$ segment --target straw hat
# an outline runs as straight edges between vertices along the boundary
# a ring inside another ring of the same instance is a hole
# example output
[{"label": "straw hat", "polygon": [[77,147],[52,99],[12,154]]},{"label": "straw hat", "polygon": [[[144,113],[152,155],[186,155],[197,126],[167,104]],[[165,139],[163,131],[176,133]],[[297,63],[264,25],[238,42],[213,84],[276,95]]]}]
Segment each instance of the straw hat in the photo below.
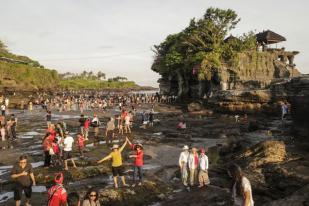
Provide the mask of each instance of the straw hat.
[{"label": "straw hat", "polygon": [[137,147],[141,147],[139,148],[143,149],[143,145],[140,143],[138,143],[134,145],[134,149],[136,149]]},{"label": "straw hat", "polygon": [[112,148],[113,149],[118,149],[119,147],[119,145],[115,144],[114,144]]}]

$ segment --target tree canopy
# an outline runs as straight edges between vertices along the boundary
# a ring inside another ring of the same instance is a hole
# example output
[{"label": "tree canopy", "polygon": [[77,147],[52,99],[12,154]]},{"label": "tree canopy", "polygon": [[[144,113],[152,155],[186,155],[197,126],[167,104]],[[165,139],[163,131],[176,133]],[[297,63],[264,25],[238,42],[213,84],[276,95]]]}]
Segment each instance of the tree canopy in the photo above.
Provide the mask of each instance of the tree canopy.
[{"label": "tree canopy", "polygon": [[191,73],[192,69],[197,65],[199,65],[198,76],[197,74],[198,79],[209,79],[214,71],[218,71],[223,63],[234,64],[237,53],[255,49],[256,42],[255,35],[251,32],[245,34],[238,38],[234,38],[228,41],[224,41],[227,35],[231,30],[235,28],[240,19],[236,13],[236,12],[230,9],[225,10],[217,8],[208,8],[202,18],[197,20],[193,18],[185,29],[179,33],[170,35],[160,44],[154,46],[155,58],[152,66],[152,70],[162,75],[169,74],[178,70],[182,70],[184,72]]}]

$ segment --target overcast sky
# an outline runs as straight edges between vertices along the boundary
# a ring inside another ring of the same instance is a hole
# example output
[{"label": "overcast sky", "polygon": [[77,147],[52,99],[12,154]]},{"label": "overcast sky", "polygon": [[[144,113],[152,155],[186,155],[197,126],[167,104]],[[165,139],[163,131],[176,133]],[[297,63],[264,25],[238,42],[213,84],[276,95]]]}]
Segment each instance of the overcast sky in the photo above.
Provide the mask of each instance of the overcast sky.
[{"label": "overcast sky", "polygon": [[261,0],[257,1],[247,0],[118,0],[1,0],[0,11],[0,39],[6,43],[10,51],[17,54],[28,56],[38,61],[46,67],[58,70],[60,72],[79,72],[84,70],[103,71],[109,77],[118,75],[127,77],[142,85],[148,85],[157,86],[156,80],[160,77],[150,69],[153,59],[153,54],[150,49],[154,45],[163,41],[168,34],[177,33],[187,26],[192,17],[200,18],[208,7],[230,8],[236,11],[242,20],[231,34],[238,35],[253,30],[257,32],[270,29],[286,37],[287,41],[277,46],[284,46],[289,50],[297,50],[301,52],[296,57],[295,62],[302,73],[309,73],[309,48],[308,37],[309,1],[305,0]]}]

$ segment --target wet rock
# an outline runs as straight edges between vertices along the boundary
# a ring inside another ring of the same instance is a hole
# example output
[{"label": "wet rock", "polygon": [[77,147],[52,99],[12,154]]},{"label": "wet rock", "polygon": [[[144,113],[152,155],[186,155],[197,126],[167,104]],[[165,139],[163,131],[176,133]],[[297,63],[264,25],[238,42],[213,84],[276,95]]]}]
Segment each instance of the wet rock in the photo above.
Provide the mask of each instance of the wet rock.
[{"label": "wet rock", "polygon": [[309,185],[307,185],[302,188],[296,191],[290,195],[284,198],[275,201],[269,202],[271,203],[264,204],[264,206],[280,206],[284,205],[299,206],[305,206],[309,205],[309,195],[308,197],[309,191]]},{"label": "wet rock", "polygon": [[[70,181],[79,180],[91,177],[97,176],[103,174],[107,174],[110,170],[109,166],[103,165],[99,165],[97,166],[90,166],[82,168],[70,168],[69,171],[64,171],[65,179],[65,181]],[[60,171],[57,169],[52,169],[38,168],[34,170],[34,174],[36,179],[36,182],[39,184],[48,183],[52,183],[54,174],[55,173]]]},{"label": "wet rock", "polygon": [[187,105],[189,106],[187,108],[189,112],[193,112],[200,111],[203,109],[202,103],[200,102],[193,102]]},{"label": "wet rock", "polygon": [[265,141],[257,144],[248,149],[236,158],[237,160],[241,160],[246,162],[246,167],[252,168],[256,168],[270,163],[279,163],[285,160],[287,156],[286,151],[285,143],[282,141]]},{"label": "wet rock", "polygon": [[147,205],[153,202],[164,200],[167,196],[168,193],[171,192],[171,189],[167,187],[164,183],[160,182],[157,182],[145,181],[142,186],[137,186],[133,188],[126,188],[118,189],[108,188],[99,190],[99,197],[102,204],[103,205],[120,205],[137,205],[135,206],[143,205]]}]

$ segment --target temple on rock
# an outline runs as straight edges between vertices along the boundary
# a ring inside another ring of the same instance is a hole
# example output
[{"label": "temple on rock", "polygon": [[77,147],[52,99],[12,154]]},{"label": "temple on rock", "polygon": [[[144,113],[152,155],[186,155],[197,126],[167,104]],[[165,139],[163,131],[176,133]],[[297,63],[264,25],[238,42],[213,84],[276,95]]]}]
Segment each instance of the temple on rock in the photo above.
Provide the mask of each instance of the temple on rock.
[{"label": "temple on rock", "polygon": [[[237,59],[236,63],[232,65],[224,62],[220,66],[220,67],[216,72],[212,73],[210,80],[200,80],[196,77],[201,65],[196,65],[193,67],[190,75],[180,69],[173,72],[162,74],[160,79],[158,80],[161,93],[180,96],[193,97],[203,97],[210,96],[214,91],[231,90],[241,90],[264,89],[268,89],[271,83],[294,77],[299,75],[299,73],[294,62],[294,57],[300,52],[296,51],[286,51],[284,47],[280,48],[272,48],[268,45],[286,41],[286,38],[272,31],[268,30],[259,33],[255,35],[256,39],[256,51],[247,51],[239,53]],[[236,37],[230,36],[224,40],[224,43],[237,39]]]}]

